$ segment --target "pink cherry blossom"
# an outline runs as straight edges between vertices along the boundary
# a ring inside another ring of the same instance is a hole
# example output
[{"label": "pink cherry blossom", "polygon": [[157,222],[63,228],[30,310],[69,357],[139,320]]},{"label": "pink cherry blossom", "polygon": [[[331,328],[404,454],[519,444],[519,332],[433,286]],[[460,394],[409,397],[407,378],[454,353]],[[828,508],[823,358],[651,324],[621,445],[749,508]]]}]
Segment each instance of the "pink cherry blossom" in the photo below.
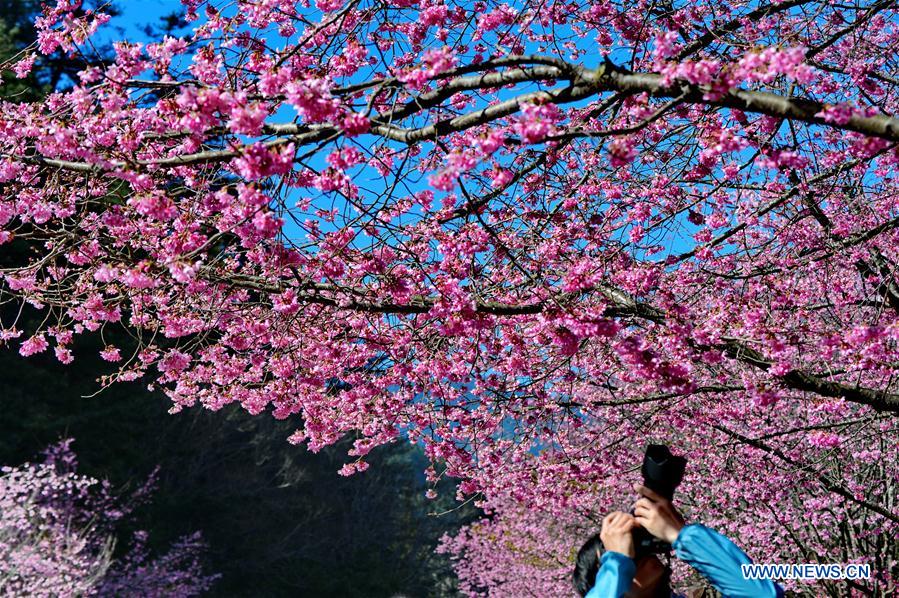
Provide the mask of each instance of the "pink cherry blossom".
[{"label": "pink cherry blossom", "polygon": [[[490,515],[444,542],[467,595],[565,595],[571,554],[605,512],[627,502],[643,444],[663,439],[691,458],[680,496],[692,516],[731,534],[758,561],[869,561],[877,574],[858,593],[884,594],[896,584],[896,475],[899,399],[899,219],[899,95],[895,75],[899,37],[894,7],[885,2],[649,2],[325,2],[186,0],[184,9],[195,28],[181,40],[163,36],[140,45],[116,42],[113,64],[85,66],[72,84],[35,103],[14,98],[0,105],[0,243],[21,243],[25,259],[0,268],[0,294],[10,316],[0,321],[0,339],[28,356],[52,349],[62,362],[76,355],[74,337],[122,324],[141,339],[126,370],[110,362],[110,380],[145,380],[166,392],[175,412],[194,404],[215,410],[230,404],[297,423],[289,441],[317,450],[351,434],[357,441],[341,474],[362,473],[365,453],[399,439],[420,443],[430,462],[426,479],[455,478],[458,499],[474,501]],[[37,23],[37,52],[86,56],[105,17],[64,1],[48,4]],[[788,584],[805,595],[846,595],[845,584]],[[23,339],[15,301],[44,322]],[[138,77],[151,77],[164,93],[149,93]]]}]

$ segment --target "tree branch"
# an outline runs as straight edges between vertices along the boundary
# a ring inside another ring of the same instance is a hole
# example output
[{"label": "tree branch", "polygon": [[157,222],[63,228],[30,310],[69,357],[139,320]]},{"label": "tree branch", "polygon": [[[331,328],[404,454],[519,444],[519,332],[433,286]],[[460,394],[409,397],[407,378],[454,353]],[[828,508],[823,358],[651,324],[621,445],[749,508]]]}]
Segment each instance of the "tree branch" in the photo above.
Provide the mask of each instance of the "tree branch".
[{"label": "tree branch", "polygon": [[859,498],[826,475],[819,472],[810,466],[800,464],[786,455],[778,449],[770,446],[759,440],[749,438],[718,424],[712,424],[713,428],[743,443],[768,453],[776,457],[787,464],[811,475],[827,490],[871,511],[875,512],[892,521],[899,523],[899,516],[878,505]]},{"label": "tree branch", "polygon": [[[541,60],[553,66],[538,66],[450,79],[442,88],[424,94],[393,110],[376,115],[372,120],[372,133],[393,140],[411,144],[467,129],[503,118],[519,111],[522,104],[536,99],[562,104],[580,101],[603,92],[613,91],[627,95],[645,92],[657,97],[669,97],[685,103],[724,107],[838,129],[893,141],[899,141],[899,119],[886,115],[865,116],[853,115],[844,123],[828,122],[818,115],[827,105],[814,100],[798,97],[789,97],[761,91],[734,90],[715,98],[709,97],[706,89],[680,81],[664,86],[661,75],[653,73],[628,72],[609,63],[592,70],[556,59],[536,56],[521,57],[513,56],[506,59],[507,64],[517,60],[535,62]],[[530,92],[485,108],[418,128],[405,129],[393,124],[399,120],[440,104],[457,92],[556,78],[569,78],[570,85],[545,91]],[[269,147],[292,141],[301,147],[340,133],[337,127],[325,124],[311,125],[269,123],[263,128],[266,134],[284,135],[289,137],[266,142]],[[135,161],[132,166],[170,168],[194,164],[226,161],[239,155],[241,151],[228,149],[206,151],[160,159]],[[37,163],[80,172],[94,172],[101,169],[99,165],[25,156],[5,156],[26,162]],[[109,162],[112,168],[129,167],[127,162]],[[484,65],[471,65],[467,68],[485,68]]]},{"label": "tree branch", "polygon": [[[532,315],[542,313],[553,307],[572,305],[581,297],[597,291],[612,304],[603,311],[603,317],[634,317],[660,324],[664,324],[666,317],[664,312],[647,304],[636,301],[621,290],[605,285],[598,285],[573,293],[562,293],[548,300],[521,305],[506,304],[499,302],[475,302],[474,308],[477,313],[499,316]],[[868,406],[877,411],[899,413],[899,394],[868,388],[834,382],[801,370],[792,370],[783,375],[774,377],[791,389],[834,398],[843,398],[849,401]],[[297,293],[298,301],[363,312],[408,314],[429,312],[437,302],[435,297],[414,296],[408,303],[378,302],[362,301],[354,298],[340,299],[319,294],[323,291],[348,293],[347,289],[326,285],[315,285],[315,293]],[[732,359],[765,371],[769,370],[773,364],[759,352],[732,338],[720,344],[700,348],[722,350]],[[247,276],[220,278],[212,276],[209,280],[270,293],[280,293],[291,287],[272,284],[262,279]],[[361,295],[362,291],[351,294]]]},{"label": "tree branch", "polygon": [[606,70],[598,74],[597,84],[601,89],[637,93],[646,93],[658,97],[682,97],[683,102],[688,103],[722,107],[797,121],[858,133],[891,141],[899,141],[899,119],[888,115],[862,116],[854,113],[845,123],[829,122],[818,115],[827,105],[807,98],[784,96],[762,91],[733,90],[716,99],[707,96],[708,91],[699,86],[676,82],[669,85],[663,85],[661,74],[653,73],[633,73],[620,70]]}]

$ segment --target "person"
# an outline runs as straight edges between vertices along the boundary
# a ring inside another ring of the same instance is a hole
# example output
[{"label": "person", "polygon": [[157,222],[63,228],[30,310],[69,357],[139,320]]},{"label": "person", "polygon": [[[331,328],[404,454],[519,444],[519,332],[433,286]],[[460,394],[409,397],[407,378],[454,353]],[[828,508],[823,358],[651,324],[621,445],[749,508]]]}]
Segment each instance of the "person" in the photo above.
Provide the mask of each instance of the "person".
[{"label": "person", "polygon": [[600,533],[591,537],[581,548],[577,556],[573,579],[575,588],[584,598],[667,598],[673,595],[670,589],[670,568],[662,563],[656,555],[645,555],[635,562],[634,529],[640,526],[657,539],[670,543],[676,556],[693,567],[726,598],[783,598],[783,588],[769,580],[751,580],[743,578],[741,565],[752,563],[746,554],[725,536],[701,524],[686,524],[682,516],[671,502],[644,486],[636,484],[635,489],[641,497],[634,504],[632,514],[621,512],[610,513],[603,519]]}]

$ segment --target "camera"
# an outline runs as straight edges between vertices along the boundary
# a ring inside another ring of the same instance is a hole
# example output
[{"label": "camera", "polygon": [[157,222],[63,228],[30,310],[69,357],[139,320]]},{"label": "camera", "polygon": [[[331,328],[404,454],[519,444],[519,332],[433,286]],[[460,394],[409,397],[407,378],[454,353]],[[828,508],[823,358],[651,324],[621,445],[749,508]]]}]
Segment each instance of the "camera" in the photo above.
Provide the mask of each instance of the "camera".
[{"label": "camera", "polygon": [[[670,501],[673,497],[675,491],[682,480],[687,462],[687,458],[673,455],[666,445],[658,444],[649,444],[646,449],[641,469],[643,480],[643,485]],[[655,538],[642,528],[636,528],[633,533],[635,549],[635,560],[650,554],[664,554],[670,552],[671,548],[670,544]]]}]

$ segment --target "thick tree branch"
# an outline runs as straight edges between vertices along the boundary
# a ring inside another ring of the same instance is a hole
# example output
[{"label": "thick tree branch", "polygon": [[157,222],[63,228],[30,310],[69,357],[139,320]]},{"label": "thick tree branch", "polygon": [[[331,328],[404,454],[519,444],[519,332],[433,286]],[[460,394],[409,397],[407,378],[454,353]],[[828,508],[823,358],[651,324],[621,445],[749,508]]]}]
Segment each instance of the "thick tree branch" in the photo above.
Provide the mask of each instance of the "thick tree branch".
[{"label": "thick tree branch", "polygon": [[[878,411],[886,411],[899,413],[899,394],[862,387],[849,385],[831,381],[803,371],[795,369],[776,377],[788,387],[792,389],[835,398],[844,398],[849,401],[866,405]],[[757,351],[735,340],[728,340],[720,347],[733,359],[753,366],[767,372],[773,364]]]},{"label": "thick tree branch", "polygon": [[825,109],[826,104],[806,98],[786,96],[760,91],[734,90],[718,98],[708,96],[708,91],[699,86],[676,82],[664,86],[662,76],[656,73],[632,73],[624,71],[607,69],[598,73],[597,85],[603,89],[634,93],[646,93],[658,97],[682,97],[683,102],[688,103],[723,107],[843,130],[854,132],[891,141],[899,141],[899,119],[885,115],[865,116],[853,115],[844,123],[829,122],[818,114]]}]

